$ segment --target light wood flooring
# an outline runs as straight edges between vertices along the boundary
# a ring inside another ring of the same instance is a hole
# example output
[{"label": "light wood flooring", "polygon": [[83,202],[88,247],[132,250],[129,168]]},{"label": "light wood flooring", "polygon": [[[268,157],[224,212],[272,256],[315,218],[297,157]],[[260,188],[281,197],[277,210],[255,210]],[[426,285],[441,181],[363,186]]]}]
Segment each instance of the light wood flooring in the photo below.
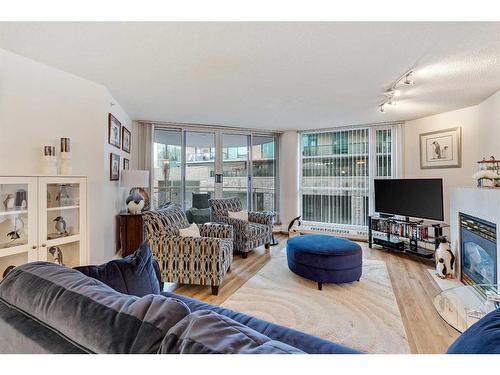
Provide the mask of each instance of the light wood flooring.
[{"label": "light wood flooring", "polygon": [[[441,291],[426,270],[432,266],[417,259],[381,250],[369,249],[366,243],[360,242],[364,253],[364,258],[384,261],[387,266],[412,353],[445,353],[449,345],[458,337],[458,333],[440,318],[433,305],[433,299]],[[176,293],[199,299],[212,304],[220,304],[228,298],[248,280],[256,274],[270,259],[272,253],[282,251],[288,237],[284,235],[277,235],[275,239],[279,240],[279,245],[272,247],[270,251],[266,251],[264,247],[260,247],[250,253],[247,259],[242,259],[240,255],[235,255],[231,270],[226,276],[220,288],[218,297],[211,295],[211,288],[204,286],[182,285],[169,284],[168,289]]]}]

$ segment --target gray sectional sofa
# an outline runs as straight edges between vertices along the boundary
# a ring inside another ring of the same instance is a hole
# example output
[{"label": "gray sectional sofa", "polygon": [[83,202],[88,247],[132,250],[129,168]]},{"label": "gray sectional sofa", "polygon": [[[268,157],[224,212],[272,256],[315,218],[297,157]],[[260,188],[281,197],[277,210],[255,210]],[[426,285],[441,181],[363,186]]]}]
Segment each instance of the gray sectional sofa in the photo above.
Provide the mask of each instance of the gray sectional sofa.
[{"label": "gray sectional sofa", "polygon": [[[120,293],[100,281],[85,275],[81,272],[51,263],[35,262],[15,268],[0,284],[0,353],[159,353],[164,354],[212,353],[265,354],[325,353],[355,353],[356,351],[316,337],[192,299],[168,293],[145,295],[141,297]],[[122,265],[114,265],[113,272],[123,273]],[[94,274],[105,275],[108,271],[99,268]]]}]

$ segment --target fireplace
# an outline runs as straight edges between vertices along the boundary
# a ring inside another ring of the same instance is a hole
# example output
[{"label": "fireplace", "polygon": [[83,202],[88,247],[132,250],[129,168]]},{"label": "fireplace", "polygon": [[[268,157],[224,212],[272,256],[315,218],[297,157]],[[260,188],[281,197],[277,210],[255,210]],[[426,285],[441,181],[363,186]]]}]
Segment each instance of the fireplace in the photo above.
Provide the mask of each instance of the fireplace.
[{"label": "fireplace", "polygon": [[461,272],[461,277],[463,282],[469,284],[497,284],[497,246],[496,225],[492,223],[460,212],[459,217]]}]

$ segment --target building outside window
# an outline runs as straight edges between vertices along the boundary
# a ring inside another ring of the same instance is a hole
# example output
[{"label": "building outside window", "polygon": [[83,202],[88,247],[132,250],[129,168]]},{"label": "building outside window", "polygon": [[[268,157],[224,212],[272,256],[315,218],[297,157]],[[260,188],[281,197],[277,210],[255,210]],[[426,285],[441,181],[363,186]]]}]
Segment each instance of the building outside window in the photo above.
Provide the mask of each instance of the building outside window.
[{"label": "building outside window", "polygon": [[367,227],[367,220],[370,210],[373,181],[376,178],[392,178],[394,169],[393,162],[393,128],[389,126],[382,128],[371,127],[325,131],[313,133],[301,133],[301,196],[302,216],[306,224],[314,228],[318,223],[323,228],[331,228],[345,233],[351,231],[358,233],[365,231]]},{"label": "building outside window", "polygon": [[[152,169],[153,183],[153,207],[158,207],[170,201],[188,209],[192,206],[192,194],[208,192],[214,197],[239,197],[245,209],[251,205],[251,210],[278,212],[278,157],[277,150],[278,134],[236,133],[227,133],[223,130],[206,128],[201,131],[187,127],[175,129],[158,126],[154,128]],[[223,183],[215,183],[215,173],[223,173]]]}]

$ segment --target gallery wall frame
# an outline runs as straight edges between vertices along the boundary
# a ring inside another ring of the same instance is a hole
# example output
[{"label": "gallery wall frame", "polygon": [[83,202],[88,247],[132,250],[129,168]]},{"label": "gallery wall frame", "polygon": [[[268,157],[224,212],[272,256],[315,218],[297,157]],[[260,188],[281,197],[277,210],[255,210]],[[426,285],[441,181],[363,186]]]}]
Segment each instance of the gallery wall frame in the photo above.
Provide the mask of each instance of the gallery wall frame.
[{"label": "gallery wall frame", "polygon": [[420,169],[426,169],[461,168],[462,141],[461,136],[461,127],[455,127],[419,134],[420,154]]}]

